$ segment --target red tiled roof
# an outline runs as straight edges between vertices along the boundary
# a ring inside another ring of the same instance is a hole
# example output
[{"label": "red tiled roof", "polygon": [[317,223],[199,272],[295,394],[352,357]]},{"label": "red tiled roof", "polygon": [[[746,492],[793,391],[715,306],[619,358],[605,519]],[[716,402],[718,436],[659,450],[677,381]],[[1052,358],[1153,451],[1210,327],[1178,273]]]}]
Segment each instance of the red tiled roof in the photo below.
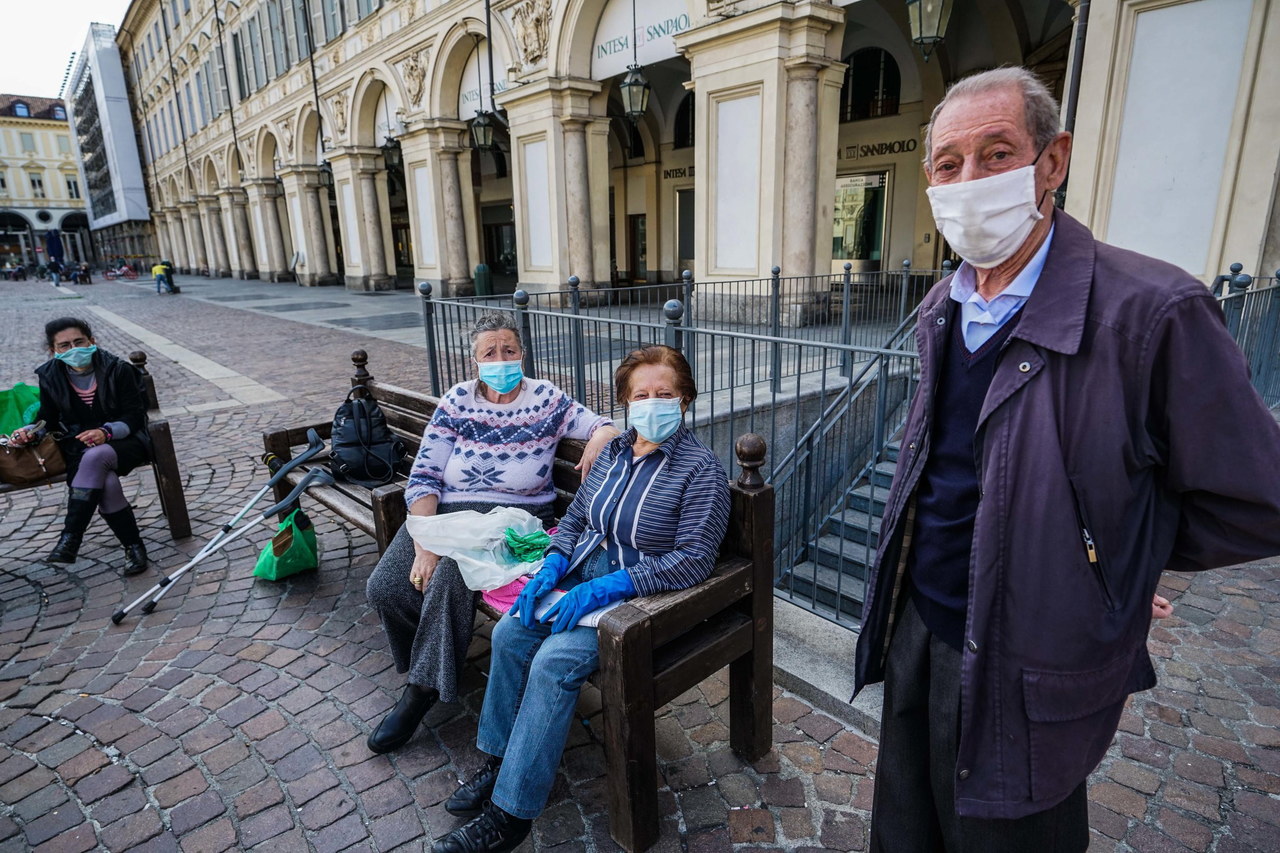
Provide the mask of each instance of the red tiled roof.
[{"label": "red tiled roof", "polygon": [[65,112],[65,104],[62,99],[5,94],[0,94],[0,116],[17,117],[14,108],[16,103],[24,103],[28,106],[30,113],[30,118],[65,121],[54,116],[54,107],[59,106],[63,107]]}]

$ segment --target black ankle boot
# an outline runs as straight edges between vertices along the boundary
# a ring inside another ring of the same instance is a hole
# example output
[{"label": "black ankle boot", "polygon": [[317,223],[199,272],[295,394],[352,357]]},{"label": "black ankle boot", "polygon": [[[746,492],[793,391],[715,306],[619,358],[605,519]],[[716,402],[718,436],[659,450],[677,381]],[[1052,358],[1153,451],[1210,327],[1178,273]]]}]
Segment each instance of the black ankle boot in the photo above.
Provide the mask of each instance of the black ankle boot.
[{"label": "black ankle boot", "polygon": [[481,813],[484,805],[491,797],[502,765],[502,758],[493,756],[487,756],[485,763],[466,781],[454,793],[445,804],[446,811],[456,816],[465,817],[473,817]]},{"label": "black ankle boot", "polygon": [[468,823],[436,841],[432,848],[432,853],[505,853],[514,849],[521,844],[530,832],[532,821],[512,816],[491,803],[486,803],[483,812]]},{"label": "black ankle boot", "polygon": [[102,513],[103,518],[124,547],[126,559],[123,575],[136,575],[146,570],[148,563],[146,552],[132,507],[128,506],[113,513]]},{"label": "black ankle boot", "polygon": [[438,692],[432,688],[423,688],[409,683],[396,705],[383,719],[368,739],[367,743],[370,750],[375,753],[385,753],[396,749],[408,742],[416,731],[422,719],[438,698]]},{"label": "black ankle boot", "polygon": [[63,530],[56,545],[46,560],[55,563],[75,563],[84,532],[87,528],[101,499],[101,489],[88,489],[71,487],[69,491],[68,506]]}]

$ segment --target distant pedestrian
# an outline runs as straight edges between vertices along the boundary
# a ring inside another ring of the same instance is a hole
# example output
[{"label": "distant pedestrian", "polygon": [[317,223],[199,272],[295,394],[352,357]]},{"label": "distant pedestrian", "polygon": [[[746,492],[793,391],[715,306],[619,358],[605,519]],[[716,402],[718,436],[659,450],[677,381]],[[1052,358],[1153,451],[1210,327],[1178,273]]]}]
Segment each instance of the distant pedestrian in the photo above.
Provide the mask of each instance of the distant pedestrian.
[{"label": "distant pedestrian", "polygon": [[47,270],[51,281],[56,285],[60,283],[62,268],[61,263],[55,259],[51,259],[48,265]]},{"label": "distant pedestrian", "polygon": [[157,295],[161,293],[163,288],[165,292],[173,293],[174,291],[167,267],[165,262],[161,261],[153,266],[151,271],[155,282]]}]

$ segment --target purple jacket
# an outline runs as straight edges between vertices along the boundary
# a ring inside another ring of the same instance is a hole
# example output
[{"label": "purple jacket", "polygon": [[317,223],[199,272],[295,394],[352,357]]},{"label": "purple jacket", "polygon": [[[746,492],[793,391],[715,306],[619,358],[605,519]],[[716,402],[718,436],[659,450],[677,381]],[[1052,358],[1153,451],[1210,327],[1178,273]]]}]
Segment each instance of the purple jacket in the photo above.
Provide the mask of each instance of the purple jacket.
[{"label": "purple jacket", "polygon": [[[1220,310],[1204,285],[1171,265],[1097,242],[1082,224],[1057,211],[1055,235],[1041,276],[1000,356],[974,438],[981,495],[972,547],[961,687],[961,725],[956,785],[957,813],[979,818],[1016,818],[1050,808],[1065,798],[1096,766],[1112,741],[1126,696],[1157,682],[1146,648],[1152,598],[1162,570],[1199,571],[1280,553],[1280,428],[1248,382],[1247,365],[1224,325]],[[856,652],[856,689],[883,679],[886,648],[903,598],[902,576],[910,541],[914,495],[929,452],[934,393],[946,339],[948,280],[934,287],[921,305],[917,335],[922,380],[910,408],[896,476],[887,501],[882,540],[868,583],[863,626]]]}]

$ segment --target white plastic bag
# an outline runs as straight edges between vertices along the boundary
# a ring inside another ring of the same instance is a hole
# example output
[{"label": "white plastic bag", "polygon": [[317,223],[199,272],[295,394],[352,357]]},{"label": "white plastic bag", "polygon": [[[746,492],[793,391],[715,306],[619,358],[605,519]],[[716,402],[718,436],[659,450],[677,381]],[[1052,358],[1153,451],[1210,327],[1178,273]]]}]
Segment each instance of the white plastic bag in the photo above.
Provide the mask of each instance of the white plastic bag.
[{"label": "white plastic bag", "polygon": [[536,572],[542,566],[542,560],[519,563],[505,543],[505,531],[510,527],[522,536],[542,530],[541,522],[527,511],[516,507],[498,507],[488,512],[462,511],[425,517],[409,515],[406,520],[406,526],[413,540],[420,546],[438,555],[451,557],[457,562],[462,577],[468,588],[477,591],[487,591],[506,585],[522,575]]}]

